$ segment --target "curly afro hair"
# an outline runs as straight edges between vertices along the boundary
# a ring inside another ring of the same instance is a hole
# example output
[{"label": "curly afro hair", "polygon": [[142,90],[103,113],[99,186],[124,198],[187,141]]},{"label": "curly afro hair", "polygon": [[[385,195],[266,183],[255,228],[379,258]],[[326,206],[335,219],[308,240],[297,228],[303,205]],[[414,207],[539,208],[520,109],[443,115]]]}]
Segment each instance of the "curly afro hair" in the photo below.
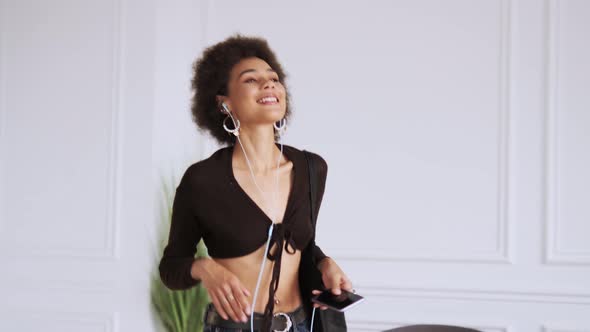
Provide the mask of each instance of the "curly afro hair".
[{"label": "curly afro hair", "polygon": [[[192,119],[201,130],[207,131],[222,145],[228,144],[233,145],[236,140],[235,136],[225,131],[222,124],[226,115],[219,112],[220,106],[215,95],[227,95],[229,75],[234,65],[246,58],[255,57],[262,59],[270,65],[277,74],[281,83],[285,87],[286,95],[286,110],[285,117],[287,121],[291,114],[290,97],[289,91],[285,83],[286,75],[272,50],[265,39],[258,37],[248,37],[237,33],[218,43],[208,47],[204,50],[202,56],[193,63],[193,77],[191,81],[193,93],[191,104]],[[275,141],[280,138],[279,133],[275,130]]]}]

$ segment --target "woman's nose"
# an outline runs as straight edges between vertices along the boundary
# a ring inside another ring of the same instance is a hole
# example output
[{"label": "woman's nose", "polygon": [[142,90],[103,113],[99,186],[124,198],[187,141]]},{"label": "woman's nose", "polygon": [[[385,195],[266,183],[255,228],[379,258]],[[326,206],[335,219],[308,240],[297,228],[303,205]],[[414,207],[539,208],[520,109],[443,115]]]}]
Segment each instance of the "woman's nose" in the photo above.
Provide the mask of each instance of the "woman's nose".
[{"label": "woman's nose", "polygon": [[274,79],[270,79],[266,81],[263,87],[263,88],[272,87],[274,88],[275,84],[276,83],[272,80]]}]

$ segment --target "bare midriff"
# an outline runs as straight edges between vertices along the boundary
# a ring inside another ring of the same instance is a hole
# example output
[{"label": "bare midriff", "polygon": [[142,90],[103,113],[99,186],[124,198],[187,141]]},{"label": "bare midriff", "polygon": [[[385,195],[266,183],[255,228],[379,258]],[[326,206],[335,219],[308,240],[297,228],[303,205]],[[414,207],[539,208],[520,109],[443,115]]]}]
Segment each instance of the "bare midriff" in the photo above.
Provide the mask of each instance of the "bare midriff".
[{"label": "bare midriff", "polygon": [[[290,254],[283,248],[280,276],[278,287],[276,291],[275,296],[280,302],[275,304],[273,312],[289,312],[295,310],[302,302],[300,294],[298,275],[298,269],[301,258],[301,250],[296,250],[294,254]],[[243,286],[247,288],[251,295],[248,299],[252,304],[266,243],[253,252],[241,257],[227,258],[222,259],[218,258],[213,258],[215,262],[220,264],[236,275],[241,282]],[[254,310],[256,312],[263,313],[269,298],[269,287],[272,275],[272,270],[274,262],[267,258],[261,280]],[[269,249],[272,252],[277,249],[275,245],[274,247]]]}]

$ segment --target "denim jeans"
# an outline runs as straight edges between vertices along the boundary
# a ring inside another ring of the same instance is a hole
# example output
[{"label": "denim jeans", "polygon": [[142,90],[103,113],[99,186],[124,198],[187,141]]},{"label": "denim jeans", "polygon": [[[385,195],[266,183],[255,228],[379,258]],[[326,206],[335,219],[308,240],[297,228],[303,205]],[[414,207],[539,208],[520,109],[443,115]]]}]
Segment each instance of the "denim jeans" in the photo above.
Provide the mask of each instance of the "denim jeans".
[{"label": "denim jeans", "polygon": [[[245,330],[238,328],[229,328],[212,325],[205,323],[204,325],[203,332],[239,332],[250,331],[249,328]],[[289,330],[288,332],[310,332],[310,327],[311,319],[312,318],[308,317],[298,324],[294,324]],[[254,332],[261,332],[255,329]],[[268,330],[264,332],[269,332]]]},{"label": "denim jeans", "polygon": [[[237,332],[250,331],[250,329],[244,330],[237,328],[227,328],[211,325],[205,324],[202,332]],[[311,319],[307,318],[299,324],[292,326],[289,332],[310,332],[310,320]],[[260,332],[259,330],[255,330],[255,332]]]}]

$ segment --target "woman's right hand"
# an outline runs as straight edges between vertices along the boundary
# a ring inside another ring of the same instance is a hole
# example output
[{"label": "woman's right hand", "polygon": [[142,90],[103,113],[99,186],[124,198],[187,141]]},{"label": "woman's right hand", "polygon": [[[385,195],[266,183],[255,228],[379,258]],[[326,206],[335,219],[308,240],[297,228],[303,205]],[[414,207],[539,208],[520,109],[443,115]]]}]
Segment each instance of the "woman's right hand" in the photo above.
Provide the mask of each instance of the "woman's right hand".
[{"label": "woman's right hand", "polygon": [[230,317],[236,322],[247,322],[251,311],[250,304],[250,292],[244,287],[239,279],[233,273],[223,266],[211,259],[199,259],[194,262],[192,268],[195,272],[191,271],[191,275],[197,275],[206,289],[211,300],[218,313],[226,320]]}]

